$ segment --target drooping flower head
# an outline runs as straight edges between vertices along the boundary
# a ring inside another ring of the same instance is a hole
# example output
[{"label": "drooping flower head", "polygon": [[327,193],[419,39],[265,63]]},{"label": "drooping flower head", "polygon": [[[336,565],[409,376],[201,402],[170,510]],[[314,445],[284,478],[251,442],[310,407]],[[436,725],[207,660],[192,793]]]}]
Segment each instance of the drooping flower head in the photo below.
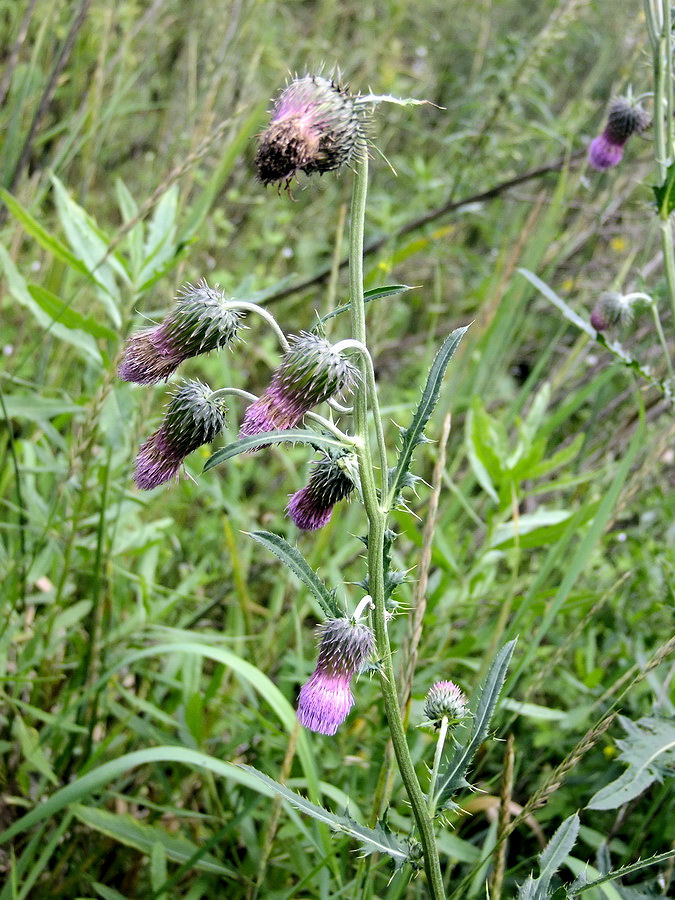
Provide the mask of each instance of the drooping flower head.
[{"label": "drooping flower head", "polygon": [[455,724],[468,716],[469,710],[467,698],[458,686],[451,681],[441,681],[436,683],[430,688],[425,701],[424,713],[429,723],[438,729],[444,717],[448,719],[449,724]]},{"label": "drooping flower head", "polygon": [[601,293],[590,314],[590,323],[598,332],[602,332],[617,324],[624,325],[630,323],[634,314],[634,310],[631,300],[626,298],[620,293],[610,291]]},{"label": "drooping flower head", "polygon": [[354,489],[357,476],[356,459],[352,454],[342,454],[336,457],[325,454],[322,458],[312,463],[312,469],[307,485],[292,495],[287,508],[288,515],[296,526],[304,530],[315,530],[322,527],[330,521],[334,505],[349,496]]},{"label": "drooping flower head", "polygon": [[316,669],[308,681],[301,689],[298,700],[297,717],[302,725],[316,732],[328,735],[334,735],[354,704],[350,685],[353,675],[358,672],[374,647],[374,638],[369,626],[345,617],[330,620],[322,626]]},{"label": "drooping flower head", "polygon": [[222,430],[225,419],[225,407],[222,399],[214,396],[209,386],[197,380],[184,380],[169,402],[165,416],[160,427],[142,445],[137,456],[134,480],[139,488],[149,490],[175,477],[178,473],[183,460],[192,452],[204,444],[213,440]]},{"label": "drooping flower head", "polygon": [[311,408],[332,397],[339,396],[353,387],[359,376],[358,370],[344,355],[335,351],[329,341],[310,333],[302,332],[297,336],[291,336],[289,340],[291,346],[284,356],[269,385],[261,397],[247,408],[240,431],[240,437],[276,430],[284,430],[294,427]]},{"label": "drooping flower head", "polygon": [[619,97],[611,103],[606,124],[603,132],[592,141],[589,147],[589,161],[592,167],[598,170],[604,170],[616,165],[621,161],[625,145],[628,140],[632,135],[641,133],[647,126],[649,122],[649,116],[643,108],[624,97]]},{"label": "drooping flower head", "polygon": [[274,104],[270,122],[261,136],[255,160],[259,177],[263,184],[289,182],[300,170],[307,174],[328,172],[347,164],[365,148],[362,113],[354,97],[345,89],[324,77],[307,75],[292,81],[281,93]]},{"label": "drooping flower head", "polygon": [[206,281],[202,280],[195,286],[187,283],[178,293],[175,307],[158,326],[141,330],[131,335],[126,343],[122,360],[118,368],[118,375],[121,380],[143,384],[152,384],[168,378],[184,360],[221,348],[235,339],[241,326],[241,313],[227,306],[227,300],[219,289],[209,287]]}]

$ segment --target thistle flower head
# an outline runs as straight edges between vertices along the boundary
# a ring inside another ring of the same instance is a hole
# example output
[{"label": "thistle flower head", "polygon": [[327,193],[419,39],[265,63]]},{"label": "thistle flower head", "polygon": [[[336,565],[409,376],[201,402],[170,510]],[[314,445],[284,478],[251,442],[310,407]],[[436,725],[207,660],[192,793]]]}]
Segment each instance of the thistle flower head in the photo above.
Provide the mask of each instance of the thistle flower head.
[{"label": "thistle flower head", "polygon": [[240,437],[275,430],[284,430],[294,427],[311,408],[334,396],[339,396],[353,387],[359,376],[358,369],[342,354],[334,351],[333,347],[327,340],[310,333],[303,332],[290,338],[290,346],[262,396],[247,408],[240,431]]},{"label": "thistle flower head", "polygon": [[447,718],[451,724],[455,724],[468,716],[468,701],[460,688],[451,681],[441,681],[434,684],[428,692],[425,702],[424,713],[429,723],[439,728],[443,717]]},{"label": "thistle flower head", "polygon": [[359,670],[374,647],[374,638],[369,626],[345,617],[329,620],[320,630],[320,642],[316,669],[308,681],[301,689],[298,700],[297,716],[300,723],[311,730],[332,736],[346,717],[354,703],[350,685],[352,677]]},{"label": "thistle flower head", "polygon": [[589,147],[589,162],[594,169],[603,170],[615,166],[621,161],[625,144],[632,135],[641,133],[647,126],[649,122],[649,117],[645,110],[640,106],[623,97],[619,97],[612,102],[603,132],[592,141]]},{"label": "thistle flower head", "polygon": [[603,292],[599,297],[590,315],[590,323],[596,331],[602,332],[615,325],[623,325],[631,323],[634,313],[632,300],[617,292]]},{"label": "thistle flower head", "polygon": [[356,460],[352,454],[342,454],[336,457],[325,454],[322,458],[312,463],[312,470],[307,485],[292,495],[287,508],[288,515],[296,526],[304,530],[315,530],[324,526],[331,518],[334,505],[349,496],[354,489],[356,478]]},{"label": "thistle flower head", "polygon": [[165,416],[159,429],[150,436],[142,445],[137,456],[134,480],[139,488],[149,490],[169,480],[176,476],[184,459],[197,448],[213,440],[223,428],[225,417],[225,408],[222,400],[214,397],[209,386],[197,380],[184,380],[169,402]]},{"label": "thistle flower head", "polygon": [[131,335],[127,340],[118,373],[121,380],[144,384],[151,384],[167,379],[184,360],[225,346],[235,339],[241,326],[241,314],[236,310],[228,307],[226,298],[219,289],[209,287],[206,281],[202,280],[196,285],[186,284],[178,293],[175,307],[158,326],[142,330]]},{"label": "thistle flower head", "polygon": [[275,102],[269,124],[260,137],[256,158],[257,171],[261,182],[266,185],[275,182],[288,184],[300,169],[307,174],[329,172],[349,163],[365,146],[362,118],[358,105],[346,89],[323,77],[307,75],[292,81],[281,93]]}]

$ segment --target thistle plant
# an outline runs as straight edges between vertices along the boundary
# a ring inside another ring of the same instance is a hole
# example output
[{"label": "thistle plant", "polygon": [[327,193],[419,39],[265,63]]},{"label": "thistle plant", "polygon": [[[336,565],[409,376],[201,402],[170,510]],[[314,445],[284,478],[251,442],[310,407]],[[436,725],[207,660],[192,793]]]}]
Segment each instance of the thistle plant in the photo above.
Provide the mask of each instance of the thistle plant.
[{"label": "thistle plant", "polygon": [[[135,478],[139,488],[150,488],[174,478],[188,453],[215,438],[223,426],[224,398],[232,394],[252,399],[244,411],[237,441],[215,452],[204,466],[207,470],[243,452],[266,452],[268,446],[288,441],[313,448],[322,455],[311,463],[308,481],[291,495],[286,513],[301,530],[314,531],[327,524],[337,503],[349,497],[359,497],[365,514],[366,571],[362,582],[369,591],[352,612],[342,607],[300,554],[279,535],[256,531],[252,536],[286,563],[314,592],[325,613],[315,670],[298,693],[297,716],[302,726],[321,735],[334,735],[358,701],[359,683],[354,680],[367,662],[379,681],[395,760],[414,816],[415,832],[397,839],[380,825],[370,830],[318,808],[291,792],[292,801],[305,811],[357,837],[367,851],[386,849],[396,865],[408,862],[411,874],[423,864],[430,898],[446,897],[434,826],[437,811],[452,807],[452,794],[466,786],[466,775],[478,745],[485,739],[513,648],[513,641],[496,655],[470,717],[468,701],[451,681],[438,682],[429,692],[425,712],[437,731],[431,776],[420,774],[411,757],[402,713],[389,630],[392,619],[401,612],[393,594],[406,575],[392,567],[392,548],[397,536],[389,520],[395,507],[405,506],[405,493],[417,478],[410,470],[416,446],[425,440],[424,431],[437,401],[446,368],[466,329],[460,327],[446,338],[436,356],[412,419],[392,447],[387,442],[388,424],[382,419],[373,360],[369,348],[363,278],[364,228],[368,183],[368,156],[363,126],[369,108],[384,101],[408,104],[390,97],[358,96],[320,76],[304,76],[287,85],[274,105],[270,122],[259,139],[256,164],[260,181],[288,185],[294,177],[351,168],[353,183],[350,225],[349,302],[330,316],[349,310],[351,334],[335,342],[308,330],[289,337],[267,310],[247,300],[227,299],[203,280],[180,291],[176,307],[158,327],[132,336],[126,346],[119,376],[145,385],[168,377],[187,359],[234,344],[244,314],[260,314],[279,339],[281,358],[259,398],[229,385],[212,391],[200,382],[186,382],[171,401],[162,425],[140,448]],[[453,739],[451,754],[445,741],[449,730],[458,728],[465,741]],[[266,779],[284,797],[289,790]],[[327,415],[316,412],[323,403]]]}]

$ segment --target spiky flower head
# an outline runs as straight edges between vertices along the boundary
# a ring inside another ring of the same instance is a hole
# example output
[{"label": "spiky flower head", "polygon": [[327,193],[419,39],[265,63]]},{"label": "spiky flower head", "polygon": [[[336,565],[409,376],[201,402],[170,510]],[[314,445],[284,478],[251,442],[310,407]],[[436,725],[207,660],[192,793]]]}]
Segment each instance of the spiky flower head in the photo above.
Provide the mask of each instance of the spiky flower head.
[{"label": "spiky flower head", "polygon": [[589,161],[592,167],[599,170],[604,170],[616,165],[621,161],[625,144],[632,135],[642,133],[649,123],[649,116],[643,108],[624,97],[618,97],[612,103],[609,110],[607,121],[603,132],[592,141],[589,147]]},{"label": "spiky flower head", "polygon": [[451,681],[441,681],[434,684],[428,692],[425,702],[424,713],[429,723],[438,729],[443,718],[447,718],[450,724],[454,724],[466,718],[469,714],[468,701],[461,689]]},{"label": "spiky flower head", "polygon": [[192,452],[204,444],[213,440],[222,430],[225,419],[225,408],[223,400],[214,396],[209,386],[197,380],[185,380],[172,397],[161,425],[142,445],[137,456],[134,480],[139,488],[149,490],[171,479],[177,475],[184,459]]},{"label": "spiky flower head", "polygon": [[598,332],[602,332],[617,324],[623,325],[631,323],[634,313],[632,300],[617,292],[603,292],[599,297],[590,315],[590,323]]},{"label": "spiky flower head", "polygon": [[300,170],[307,174],[329,172],[347,164],[365,149],[362,114],[355,97],[333,81],[316,75],[308,75],[294,80],[280,93],[273,107],[270,123],[261,135],[255,161],[260,180],[265,185],[275,182],[288,184]]},{"label": "spiky flower head", "polygon": [[349,496],[354,489],[357,477],[356,458],[351,454],[342,454],[336,457],[325,453],[322,458],[312,462],[312,469],[307,485],[292,495],[287,508],[288,515],[296,526],[304,530],[315,530],[322,527],[330,521],[334,505]]},{"label": "spiky flower head", "polygon": [[354,704],[350,685],[353,675],[358,672],[374,648],[374,637],[368,625],[344,617],[329,620],[321,627],[318,657],[315,671],[299,693],[297,716],[302,725],[316,732],[328,735],[334,735]]},{"label": "spiky flower head", "polygon": [[332,397],[340,396],[355,386],[360,372],[344,355],[334,350],[332,345],[323,338],[303,331],[299,335],[289,337],[290,347],[272,377],[270,384],[260,398],[247,408],[240,431],[240,437],[275,430],[284,430],[294,427],[311,408]]},{"label": "spiky flower head", "polygon": [[184,360],[221,348],[230,343],[237,337],[241,324],[241,313],[227,305],[228,301],[218,288],[210,288],[203,278],[197,285],[187,284],[181,288],[177,295],[175,307],[158,326],[141,330],[131,335],[126,342],[123,357],[118,369],[120,379],[141,384],[152,384],[168,378]]}]

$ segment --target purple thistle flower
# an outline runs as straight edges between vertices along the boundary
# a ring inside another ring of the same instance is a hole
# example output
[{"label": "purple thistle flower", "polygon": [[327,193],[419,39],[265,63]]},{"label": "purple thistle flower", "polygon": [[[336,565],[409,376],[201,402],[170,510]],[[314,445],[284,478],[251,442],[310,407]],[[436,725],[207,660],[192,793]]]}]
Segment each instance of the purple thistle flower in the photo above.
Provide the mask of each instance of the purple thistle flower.
[{"label": "purple thistle flower", "polygon": [[358,672],[374,646],[374,638],[369,626],[344,617],[330,620],[319,630],[321,635],[316,669],[299,693],[297,716],[302,725],[321,734],[334,735],[354,704],[350,685],[353,675]]},{"label": "purple thistle flower", "polygon": [[265,185],[275,182],[289,183],[299,170],[309,174],[334,170],[348,163],[365,148],[362,115],[354,97],[334,82],[318,76],[305,76],[294,80],[281,92],[274,105],[270,122],[261,136],[255,160],[260,180]]},{"label": "purple thistle flower", "polygon": [[609,291],[601,293],[590,314],[590,323],[597,332],[603,332],[612,326],[629,324],[632,320],[634,312],[631,300],[626,300],[622,294],[615,292]]},{"label": "purple thistle flower", "polygon": [[460,721],[468,716],[469,711],[467,698],[458,686],[451,681],[441,681],[436,683],[430,688],[425,701],[424,713],[429,723],[439,728],[444,717],[454,724]]},{"label": "purple thistle flower", "polygon": [[334,458],[328,455],[312,463],[312,471],[307,485],[292,495],[287,508],[287,513],[296,526],[304,530],[315,530],[322,527],[330,521],[334,505],[350,495],[355,485],[355,458],[351,455],[347,454]]},{"label": "purple thistle flower", "polygon": [[310,409],[333,396],[340,395],[354,386],[359,376],[358,369],[343,355],[335,352],[329,342],[311,333],[301,332],[300,336],[290,336],[291,345],[274,374],[268,387],[258,400],[251,404],[246,410],[240,431],[240,437],[276,430],[284,430],[294,427]]},{"label": "purple thistle flower", "polygon": [[638,105],[634,105],[627,98],[619,97],[611,104],[605,128],[599,136],[595,137],[589,146],[589,161],[591,166],[598,170],[605,170],[618,164],[622,158],[625,144],[632,135],[641,133],[647,127],[649,120],[647,113]]},{"label": "purple thistle flower", "polygon": [[186,457],[200,446],[213,440],[224,427],[225,409],[222,399],[214,398],[209,386],[197,380],[185,380],[170,400],[162,425],[142,445],[137,455],[134,481],[139,489],[149,490],[175,477]]},{"label": "purple thistle flower", "polygon": [[142,384],[152,384],[168,378],[184,360],[222,347],[235,340],[241,325],[241,313],[226,306],[227,301],[223,293],[216,288],[210,288],[203,278],[196,286],[187,284],[179,291],[175,307],[158,326],[141,330],[128,337],[118,371],[120,380]]}]

